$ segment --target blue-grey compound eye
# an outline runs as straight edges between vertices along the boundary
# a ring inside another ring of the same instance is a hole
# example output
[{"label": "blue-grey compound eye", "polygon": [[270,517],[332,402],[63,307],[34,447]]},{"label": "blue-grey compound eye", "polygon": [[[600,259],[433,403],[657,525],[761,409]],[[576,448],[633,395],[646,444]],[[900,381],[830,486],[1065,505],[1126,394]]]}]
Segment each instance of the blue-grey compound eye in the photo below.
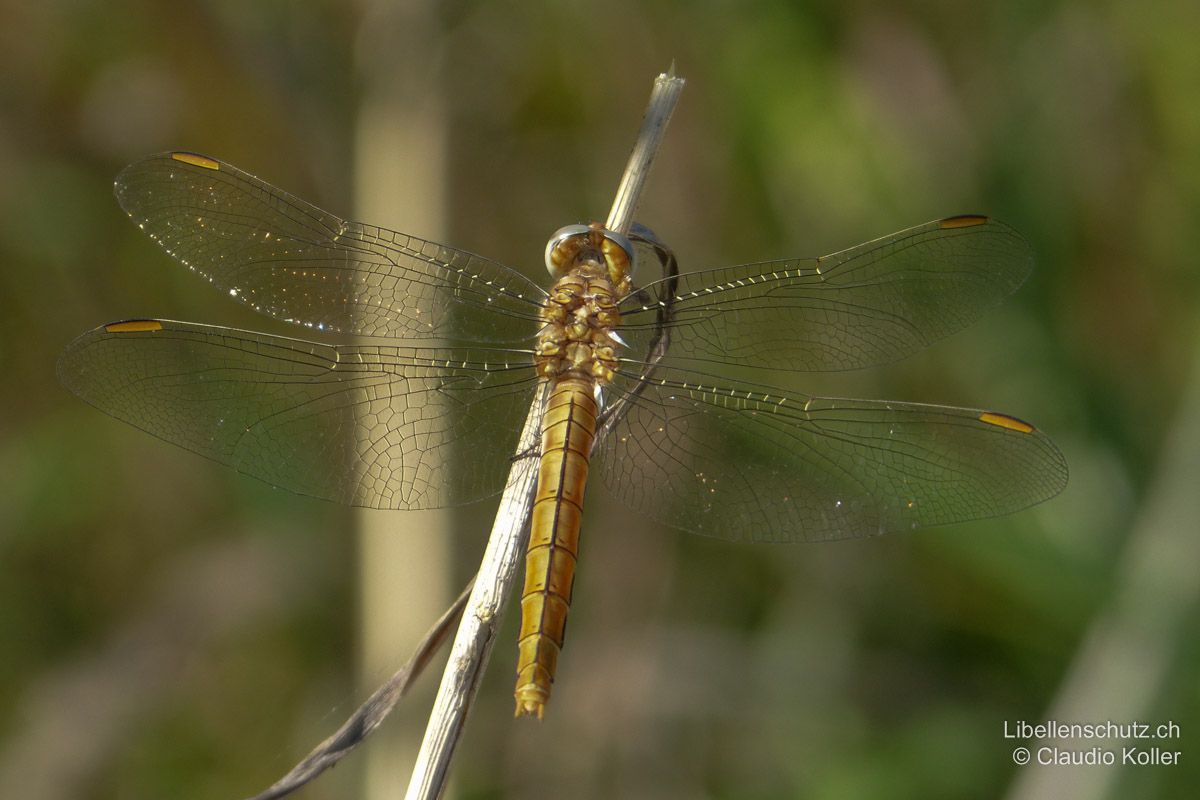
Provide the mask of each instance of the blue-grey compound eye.
[{"label": "blue-grey compound eye", "polygon": [[[545,263],[551,277],[560,278],[571,268],[576,257],[582,248],[588,245],[588,240],[594,242],[593,236],[598,233],[604,239],[620,248],[626,257],[617,261],[622,262],[621,271],[627,274],[633,271],[635,253],[632,243],[627,237],[610,230],[604,229],[597,222],[591,225],[575,224],[562,227],[548,241],[545,251]],[[595,253],[598,258],[602,253]]]},{"label": "blue-grey compound eye", "polygon": [[590,233],[590,226],[583,224],[571,224],[563,227],[556,231],[547,243],[545,251],[545,265],[551,276],[557,278],[562,276],[571,264],[565,263],[561,257],[556,258],[555,251],[568,240],[577,236],[585,236]]},{"label": "blue-grey compound eye", "polygon": [[603,233],[603,237],[620,247],[625,253],[627,264],[626,274],[631,275],[636,267],[635,252],[631,240],[625,236],[604,228]]}]

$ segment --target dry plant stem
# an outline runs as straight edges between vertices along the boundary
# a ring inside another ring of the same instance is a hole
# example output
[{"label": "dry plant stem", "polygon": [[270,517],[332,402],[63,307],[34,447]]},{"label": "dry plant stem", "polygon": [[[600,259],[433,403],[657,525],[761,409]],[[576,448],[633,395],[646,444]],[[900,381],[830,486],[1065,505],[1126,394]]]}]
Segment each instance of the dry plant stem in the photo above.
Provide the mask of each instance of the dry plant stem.
[{"label": "dry plant stem", "polygon": [[481,679],[499,628],[504,601],[511,589],[525,544],[525,524],[536,483],[541,420],[549,385],[544,383],[530,407],[520,439],[517,452],[475,583],[458,629],[434,704],[406,795],[410,798],[439,798],[444,789],[451,760],[468,711]]},{"label": "dry plant stem", "polygon": [[[542,414],[549,387],[548,383],[542,385],[527,417],[508,481],[476,581],[451,651],[406,794],[407,800],[437,800],[443,793],[456,744],[482,676],[499,627],[504,601],[509,596],[524,549],[526,521],[535,487]],[[649,106],[607,222],[608,229],[627,234],[650,167],[685,81],[675,77],[672,73],[657,77]]]},{"label": "dry plant stem", "polygon": [[635,211],[666,128],[684,86],[685,80],[675,76],[673,65],[670,70],[656,78],[638,137],[617,191],[606,225],[607,229],[625,235],[629,233]]},{"label": "dry plant stem", "polygon": [[466,604],[473,584],[469,583],[465,589],[428,632],[408,662],[383,685],[377,689],[335,733],[319,745],[286,775],[252,800],[277,800],[299,789],[336,764],[364,741],[382,722],[423,671],[428,663],[445,642]]}]

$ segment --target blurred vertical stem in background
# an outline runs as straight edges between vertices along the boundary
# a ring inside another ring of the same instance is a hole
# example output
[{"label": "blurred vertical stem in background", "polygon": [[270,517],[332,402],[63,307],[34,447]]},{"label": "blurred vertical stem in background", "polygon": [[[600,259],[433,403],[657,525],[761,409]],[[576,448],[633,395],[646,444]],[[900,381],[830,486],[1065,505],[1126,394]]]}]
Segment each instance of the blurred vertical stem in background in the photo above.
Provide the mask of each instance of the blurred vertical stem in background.
[{"label": "blurred vertical stem in background", "polygon": [[[399,4],[378,0],[365,1],[356,54],[360,96],[354,144],[355,215],[432,240],[443,240],[445,230],[446,114],[437,72],[439,62],[436,5],[428,0],[412,0]],[[451,511],[426,511],[398,514],[367,511],[358,517],[361,633],[360,682],[369,691],[403,659],[452,599],[449,528]],[[367,749],[363,796],[369,800],[402,796],[420,740],[420,726],[394,724],[377,733],[376,745]]]},{"label": "blurred vertical stem in background", "polygon": [[[1149,723],[1151,732],[1159,724],[1178,720],[1184,709],[1159,708],[1158,701],[1189,625],[1193,625],[1200,592],[1200,506],[1195,495],[1200,480],[1200,337],[1195,342],[1190,374],[1151,484],[1115,574],[1111,598],[1083,638],[1073,662],[1043,719],[1066,723]],[[1027,744],[1034,753],[1034,762],[1020,771],[1008,795],[1008,800],[1032,800],[1049,796],[1069,800],[1095,800],[1126,795],[1116,791],[1122,767],[1072,766],[1039,767],[1036,762],[1037,747],[1062,743],[1052,741]],[[1175,739],[1095,742],[1110,750],[1131,746],[1143,751],[1156,746],[1165,751],[1185,750],[1177,734]],[[1084,751],[1093,743],[1070,740],[1063,746]]]}]

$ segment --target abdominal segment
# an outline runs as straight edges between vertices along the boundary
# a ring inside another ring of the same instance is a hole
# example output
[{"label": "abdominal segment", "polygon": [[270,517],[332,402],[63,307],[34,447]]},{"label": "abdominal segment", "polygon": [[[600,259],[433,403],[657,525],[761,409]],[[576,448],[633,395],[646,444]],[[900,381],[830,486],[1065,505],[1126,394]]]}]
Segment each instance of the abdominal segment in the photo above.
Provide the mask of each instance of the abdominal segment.
[{"label": "abdominal segment", "polygon": [[581,517],[588,470],[588,459],[594,439],[597,409],[592,378],[580,375],[570,375],[557,379],[549,399],[543,423],[542,446],[538,484],[533,508],[524,587],[521,600],[521,622],[515,714],[542,716],[551,691],[558,655],[562,648],[577,559]]}]

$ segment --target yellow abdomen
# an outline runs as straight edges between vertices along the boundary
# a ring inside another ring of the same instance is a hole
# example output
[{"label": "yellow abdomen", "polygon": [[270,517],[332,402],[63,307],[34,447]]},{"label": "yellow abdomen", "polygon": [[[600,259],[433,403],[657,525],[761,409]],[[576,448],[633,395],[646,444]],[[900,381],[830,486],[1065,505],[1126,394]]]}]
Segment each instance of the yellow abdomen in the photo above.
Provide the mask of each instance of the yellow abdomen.
[{"label": "yellow abdomen", "polygon": [[515,694],[517,715],[541,715],[549,698],[559,652],[562,648],[577,558],[581,517],[591,448],[594,440],[597,411],[593,379],[575,373],[556,379],[543,420],[539,478],[534,500],[521,606],[518,672]]}]

